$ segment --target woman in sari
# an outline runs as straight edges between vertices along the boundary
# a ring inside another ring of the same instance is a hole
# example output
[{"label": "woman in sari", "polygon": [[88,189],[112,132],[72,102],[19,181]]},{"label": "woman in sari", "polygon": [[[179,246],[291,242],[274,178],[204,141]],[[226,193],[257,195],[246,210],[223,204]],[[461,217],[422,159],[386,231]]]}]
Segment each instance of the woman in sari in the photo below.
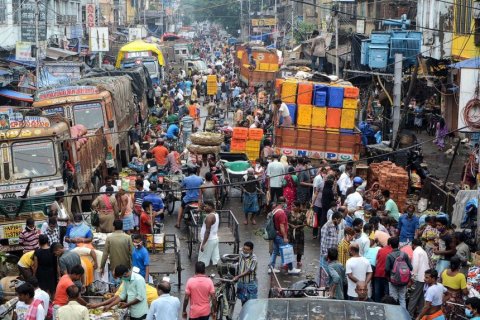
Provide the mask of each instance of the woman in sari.
[{"label": "woman in sari", "polygon": [[448,133],[448,130],[444,119],[440,117],[440,119],[436,126],[436,136],[435,143],[438,147],[441,152],[445,147],[445,139]]},{"label": "woman in sari", "polygon": [[298,180],[297,176],[295,175],[295,171],[293,167],[289,167],[288,170],[288,174],[285,175],[282,183],[283,185],[283,197],[285,198],[287,206],[287,211],[290,211],[291,208],[293,203],[296,199],[297,188]]},{"label": "woman in sari", "polygon": [[92,208],[98,211],[99,217],[99,231],[105,233],[110,233],[114,231],[113,222],[117,218],[118,208],[117,203],[115,198],[113,195],[113,189],[111,186],[106,188],[105,194],[101,194],[94,200],[92,204]]},{"label": "woman in sari", "polygon": [[441,275],[441,281],[443,285],[447,290],[446,297],[446,301],[451,303],[444,303],[444,313],[449,320],[464,319],[463,315],[464,315],[460,308],[458,308],[456,304],[463,305],[463,295],[467,296],[468,294],[466,279],[465,275],[460,271],[461,264],[461,260],[456,255],[450,259],[450,267],[444,270]]},{"label": "woman in sari", "polygon": [[87,247],[93,249],[93,247],[91,243],[93,238],[93,234],[89,226],[83,222],[83,218],[81,214],[75,214],[74,219],[74,223],[68,226],[67,232],[65,236],[65,240],[69,245],[69,250],[73,249],[78,246],[81,247]]}]

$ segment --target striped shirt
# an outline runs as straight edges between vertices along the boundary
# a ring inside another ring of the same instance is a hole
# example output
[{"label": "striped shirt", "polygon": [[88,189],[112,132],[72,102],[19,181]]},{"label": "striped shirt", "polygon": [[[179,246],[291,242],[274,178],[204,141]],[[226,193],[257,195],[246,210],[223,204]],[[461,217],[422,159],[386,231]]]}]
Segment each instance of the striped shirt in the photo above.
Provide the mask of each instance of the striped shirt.
[{"label": "striped shirt", "polygon": [[345,238],[339,243],[338,248],[338,261],[344,266],[346,265],[346,261],[350,258],[349,253],[349,248],[350,244]]},{"label": "striped shirt", "polygon": [[256,277],[257,259],[256,255],[252,253],[249,257],[245,257],[242,253],[240,256],[239,267],[239,274],[240,274],[248,270],[252,271],[248,274],[240,278],[239,281],[245,283],[250,283],[254,281],[256,281]]},{"label": "striped shirt", "polygon": [[30,251],[34,250],[39,247],[38,242],[39,236],[39,232],[40,231],[35,228],[33,230],[29,230],[26,228],[20,233],[19,238],[19,244],[23,246],[23,249],[24,253]]}]

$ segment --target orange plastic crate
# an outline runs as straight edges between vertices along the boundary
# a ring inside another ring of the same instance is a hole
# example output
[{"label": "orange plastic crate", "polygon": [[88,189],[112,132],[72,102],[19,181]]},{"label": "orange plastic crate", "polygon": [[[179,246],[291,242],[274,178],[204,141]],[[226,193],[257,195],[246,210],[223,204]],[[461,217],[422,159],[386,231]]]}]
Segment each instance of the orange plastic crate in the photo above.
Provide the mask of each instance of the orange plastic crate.
[{"label": "orange plastic crate", "polygon": [[355,98],[355,99],[359,97],[359,88],[355,87],[344,87],[344,98]]},{"label": "orange plastic crate", "polygon": [[232,138],[231,143],[230,149],[232,150],[244,152],[246,149],[246,140]]},{"label": "orange plastic crate", "polygon": [[248,139],[252,140],[256,140],[258,141],[262,140],[264,133],[263,129],[259,128],[250,128],[248,132]]},{"label": "orange plastic crate", "polygon": [[248,137],[248,133],[249,129],[248,128],[238,127],[234,127],[233,129],[233,133],[232,138],[235,139],[241,139],[246,140]]},{"label": "orange plastic crate", "polygon": [[313,89],[313,84],[311,83],[299,83],[298,86],[297,104],[302,104],[309,105],[312,103]]},{"label": "orange plastic crate", "polygon": [[342,112],[342,109],[336,108],[328,108],[327,111],[327,115],[326,126],[327,128],[336,129],[340,128]]},{"label": "orange plastic crate", "polygon": [[285,79],[279,78],[275,80],[275,85],[276,95],[279,96],[281,95],[281,91],[282,85],[285,81]]}]

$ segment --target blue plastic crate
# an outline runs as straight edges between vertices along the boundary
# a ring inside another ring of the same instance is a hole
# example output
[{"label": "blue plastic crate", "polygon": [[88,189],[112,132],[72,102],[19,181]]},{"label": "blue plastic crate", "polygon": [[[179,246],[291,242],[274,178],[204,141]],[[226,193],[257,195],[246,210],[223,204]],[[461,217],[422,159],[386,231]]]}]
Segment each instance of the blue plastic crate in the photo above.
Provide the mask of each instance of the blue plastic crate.
[{"label": "blue plastic crate", "polygon": [[313,103],[313,105],[318,107],[322,107],[326,106],[327,100],[327,93],[325,92],[317,91],[319,92],[314,92]]},{"label": "blue plastic crate", "polygon": [[289,110],[290,116],[292,120],[292,124],[296,124],[297,109],[297,105],[295,104],[287,104],[287,106]]},{"label": "blue plastic crate", "polygon": [[328,102],[327,106],[329,107],[338,108],[342,108],[343,106],[344,92],[344,88],[342,87],[338,87],[330,86],[332,87],[328,87]]}]

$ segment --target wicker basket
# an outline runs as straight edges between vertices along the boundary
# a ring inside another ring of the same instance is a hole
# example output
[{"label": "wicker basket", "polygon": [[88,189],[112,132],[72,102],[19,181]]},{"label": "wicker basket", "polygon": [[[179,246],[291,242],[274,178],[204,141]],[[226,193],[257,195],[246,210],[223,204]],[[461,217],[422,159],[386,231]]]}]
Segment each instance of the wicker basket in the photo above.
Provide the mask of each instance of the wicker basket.
[{"label": "wicker basket", "polygon": [[218,133],[204,132],[198,132],[191,135],[190,139],[193,144],[204,146],[219,146],[223,141],[223,135]]},{"label": "wicker basket", "polygon": [[197,154],[218,154],[220,151],[220,146],[208,146],[193,144],[193,143],[187,146],[187,147],[190,152]]}]

